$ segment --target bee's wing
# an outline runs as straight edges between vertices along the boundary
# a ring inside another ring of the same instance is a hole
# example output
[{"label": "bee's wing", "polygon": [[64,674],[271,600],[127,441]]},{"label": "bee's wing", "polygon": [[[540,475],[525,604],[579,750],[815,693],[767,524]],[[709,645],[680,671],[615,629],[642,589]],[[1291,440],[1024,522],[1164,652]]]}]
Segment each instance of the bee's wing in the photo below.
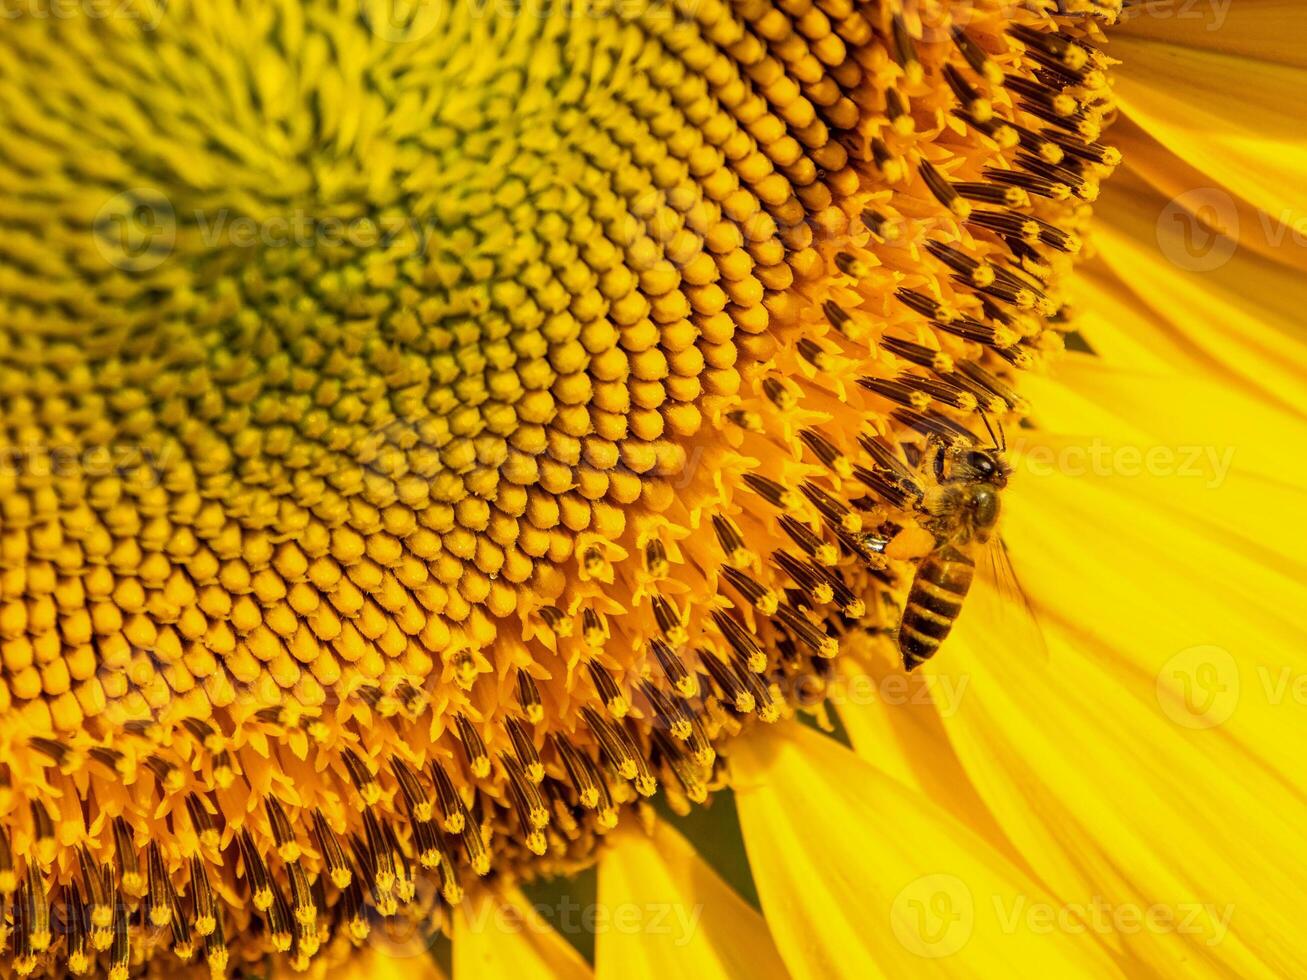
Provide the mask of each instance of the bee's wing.
[{"label": "bee's wing", "polygon": [[988,648],[995,653],[1013,653],[1023,657],[1035,656],[1042,660],[1048,660],[1048,649],[1046,641],[1029,599],[1019,581],[1011,562],[1007,548],[1000,535],[995,534],[977,556],[975,581],[970,599],[972,623]]}]

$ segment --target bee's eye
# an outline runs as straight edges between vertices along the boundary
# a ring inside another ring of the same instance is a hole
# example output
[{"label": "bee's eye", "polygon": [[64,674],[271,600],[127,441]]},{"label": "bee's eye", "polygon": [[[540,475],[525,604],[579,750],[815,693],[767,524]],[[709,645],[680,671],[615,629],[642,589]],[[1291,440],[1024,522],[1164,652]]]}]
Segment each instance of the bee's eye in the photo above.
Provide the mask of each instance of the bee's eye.
[{"label": "bee's eye", "polygon": [[996,471],[996,466],[993,458],[983,452],[972,451],[967,454],[966,461],[968,466],[972,469],[983,479],[991,477]]}]

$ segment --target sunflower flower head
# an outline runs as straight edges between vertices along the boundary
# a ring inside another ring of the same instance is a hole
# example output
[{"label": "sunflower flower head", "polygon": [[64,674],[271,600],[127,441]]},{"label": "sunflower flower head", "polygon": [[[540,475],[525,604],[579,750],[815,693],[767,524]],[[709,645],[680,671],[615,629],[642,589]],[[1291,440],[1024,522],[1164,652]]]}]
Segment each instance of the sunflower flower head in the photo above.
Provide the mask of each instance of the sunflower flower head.
[{"label": "sunflower flower head", "polygon": [[[582,866],[623,815],[662,788],[674,808],[702,801],[726,779],[717,749],[742,730],[817,704],[841,649],[898,658],[893,637],[915,565],[935,544],[917,492],[935,440],[965,447],[1025,414],[1018,376],[1065,346],[1060,278],[1080,250],[1090,204],[1118,157],[1099,137],[1112,109],[1099,33],[1119,4],[820,0],[536,3],[508,12],[467,0],[416,6],[272,0],[143,3],[127,17],[16,18],[0,36],[0,450],[0,878],[16,972],[169,969],[178,957],[220,971],[274,954],[303,969],[329,949],[363,942],[377,920],[404,915],[437,926],[478,876],[523,877]],[[928,622],[907,666],[935,652]]]}]

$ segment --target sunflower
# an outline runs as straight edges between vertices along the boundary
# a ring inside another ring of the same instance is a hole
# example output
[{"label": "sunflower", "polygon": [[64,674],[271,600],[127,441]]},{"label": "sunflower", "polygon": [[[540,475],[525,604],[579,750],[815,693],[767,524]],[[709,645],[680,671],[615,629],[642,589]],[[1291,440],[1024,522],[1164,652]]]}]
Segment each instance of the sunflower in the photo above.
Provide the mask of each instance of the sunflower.
[{"label": "sunflower", "polygon": [[1299,965],[1304,658],[1296,629],[1306,572],[1295,528],[1304,474],[1303,228],[1294,206],[1303,175],[1303,15],[1287,0],[1220,5],[891,0],[438,0],[127,0],[112,4],[23,3],[0,29],[0,892],[5,974],[438,974],[431,937],[450,937],[454,977],[993,975],[1291,975]]}]

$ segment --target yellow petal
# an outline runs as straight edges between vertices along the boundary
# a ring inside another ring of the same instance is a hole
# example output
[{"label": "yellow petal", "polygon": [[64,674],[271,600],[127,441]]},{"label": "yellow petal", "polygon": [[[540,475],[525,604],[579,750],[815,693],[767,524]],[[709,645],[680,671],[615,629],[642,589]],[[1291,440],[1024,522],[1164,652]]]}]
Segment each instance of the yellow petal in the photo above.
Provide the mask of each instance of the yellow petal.
[{"label": "yellow petal", "polygon": [[742,827],[761,901],[778,948],[795,980],[942,975],[953,977],[1038,976],[1103,977],[1118,975],[1095,938],[1083,930],[1044,928],[1042,916],[1062,912],[1062,906],[985,842],[927,798],[910,790],[836,743],[796,723],[754,732],[732,744],[731,767]]},{"label": "yellow petal", "polygon": [[[1302,187],[1307,177],[1307,153],[1302,140],[1302,121],[1307,115],[1307,68],[1123,35],[1112,37],[1111,54],[1122,61],[1114,72],[1114,93],[1123,112],[1167,147],[1271,216],[1298,211]],[[1301,37],[1305,19],[1300,7],[1291,27]]]},{"label": "yellow petal", "polygon": [[1302,330],[1301,310],[1307,301],[1307,282],[1299,271],[1269,261],[1193,223],[1164,196],[1138,182],[1122,180],[1105,193],[1099,203],[1097,234],[1102,259],[1150,312],[1160,326],[1196,347],[1198,353],[1281,403],[1307,411],[1307,339]]},{"label": "yellow petal", "polygon": [[762,917],[725,884],[679,833],[661,822],[650,836],[633,830],[620,832],[599,863],[598,907],[606,922],[596,930],[596,976],[602,980],[664,980],[669,977],[726,978],[746,977],[761,980],[786,980],[787,975]]},{"label": "yellow petal", "polygon": [[1133,7],[1112,32],[1113,39],[1127,37],[1141,41],[1161,42],[1253,59],[1307,67],[1307,50],[1301,43],[1303,8],[1299,0],[1148,0]]},{"label": "yellow petal", "polygon": [[1171,919],[1170,927],[1108,930],[1106,939],[1153,972],[1218,975],[1292,972],[1304,954],[1302,935],[1289,924],[1305,868],[1297,828],[1305,790],[1297,748],[1307,736],[1307,707],[1295,699],[1295,679],[1307,676],[1295,614],[1307,601],[1299,584],[1168,508],[1166,497],[1054,473],[1015,479],[1003,531],[1019,575],[1036,606],[1051,650],[1048,660],[978,642],[979,626],[964,611],[944,653],[973,678],[958,711],[942,720],[973,783],[1043,881],[1065,900],[1086,902],[1098,896],[1116,909],[1140,911],[1155,906]]},{"label": "yellow petal", "polygon": [[585,980],[593,975],[591,970],[572,946],[568,944],[517,889],[498,891],[481,887],[469,895],[454,917],[453,972],[455,980],[480,980],[484,978],[511,978],[515,980]]},{"label": "yellow petal", "polygon": [[[330,956],[314,958],[308,976],[318,974],[331,980],[447,980],[434,960],[429,943],[413,935],[398,935],[381,928],[373,932],[368,942],[360,948],[351,950],[338,964],[329,962]],[[290,977],[306,975],[285,968],[276,975]]]}]

